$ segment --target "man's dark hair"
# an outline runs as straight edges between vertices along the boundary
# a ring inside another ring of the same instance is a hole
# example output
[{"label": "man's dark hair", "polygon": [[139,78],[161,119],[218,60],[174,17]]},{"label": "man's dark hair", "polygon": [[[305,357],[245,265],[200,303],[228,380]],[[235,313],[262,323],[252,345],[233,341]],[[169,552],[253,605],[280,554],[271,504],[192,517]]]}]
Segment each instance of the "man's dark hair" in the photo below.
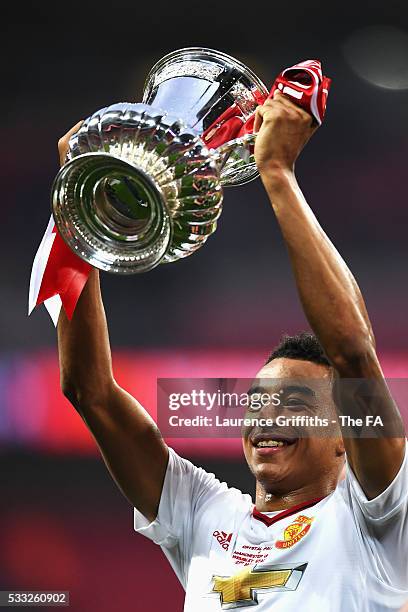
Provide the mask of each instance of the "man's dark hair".
[{"label": "man's dark hair", "polygon": [[313,333],[307,332],[302,332],[294,336],[287,335],[283,335],[279,344],[274,349],[266,361],[265,365],[277,358],[285,358],[309,361],[318,364],[329,366],[331,365],[325,354],[321,345],[317,338]]}]

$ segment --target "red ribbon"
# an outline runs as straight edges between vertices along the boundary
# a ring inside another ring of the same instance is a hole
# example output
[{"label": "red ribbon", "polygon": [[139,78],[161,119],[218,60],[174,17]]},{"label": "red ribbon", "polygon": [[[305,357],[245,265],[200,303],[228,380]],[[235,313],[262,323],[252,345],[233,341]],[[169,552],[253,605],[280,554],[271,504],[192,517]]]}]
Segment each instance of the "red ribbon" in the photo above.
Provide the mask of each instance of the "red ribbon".
[{"label": "red ribbon", "polygon": [[77,302],[89,276],[92,266],[77,256],[65,243],[55,226],[53,230],[56,234],[50,253],[44,273],[38,295],[36,306],[55,295],[60,295],[61,300],[68,318],[71,319],[75,309]]},{"label": "red ribbon", "polygon": [[[92,267],[72,252],[62,239],[56,228],[49,225],[34,261],[30,284],[30,313],[34,306],[41,304],[54,296],[59,295],[66,314],[71,319],[80,295],[91,271]],[[322,124],[325,113],[327,98],[331,80],[323,76],[320,60],[307,60],[284,70],[276,79],[268,96],[255,92],[255,97],[260,105],[268,98],[272,98],[276,90],[287,96],[296,104],[311,114],[318,125]],[[240,108],[235,104],[228,109],[201,135],[208,147],[216,148],[234,139],[253,132],[254,122],[254,115],[245,121]],[[53,240],[49,251],[49,239]],[[43,260],[48,257],[46,264]]]}]

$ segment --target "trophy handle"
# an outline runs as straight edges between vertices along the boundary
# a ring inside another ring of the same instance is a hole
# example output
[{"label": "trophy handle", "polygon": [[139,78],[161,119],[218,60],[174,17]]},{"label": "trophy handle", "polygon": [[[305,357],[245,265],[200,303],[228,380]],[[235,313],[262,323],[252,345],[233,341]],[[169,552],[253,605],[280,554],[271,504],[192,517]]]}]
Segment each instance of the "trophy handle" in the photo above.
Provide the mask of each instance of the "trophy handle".
[{"label": "trophy handle", "polygon": [[[212,150],[213,158],[217,165],[220,175],[228,160],[229,160],[232,154],[235,159],[231,161],[229,165],[231,170],[237,171],[241,165],[245,164],[253,166],[256,170],[256,165],[251,148],[254,144],[256,139],[257,133],[250,133],[229,141],[226,143]],[[236,184],[243,184],[256,178],[256,174],[246,180],[244,180]],[[221,183],[224,186],[234,186],[234,184],[227,185],[223,183],[222,176],[221,178]]]},{"label": "trophy handle", "polygon": [[215,153],[221,156],[226,155],[224,154],[230,155],[233,150],[237,147],[242,146],[246,147],[246,146],[254,144],[256,139],[257,133],[250,133],[238,138],[231,140],[215,149]]}]

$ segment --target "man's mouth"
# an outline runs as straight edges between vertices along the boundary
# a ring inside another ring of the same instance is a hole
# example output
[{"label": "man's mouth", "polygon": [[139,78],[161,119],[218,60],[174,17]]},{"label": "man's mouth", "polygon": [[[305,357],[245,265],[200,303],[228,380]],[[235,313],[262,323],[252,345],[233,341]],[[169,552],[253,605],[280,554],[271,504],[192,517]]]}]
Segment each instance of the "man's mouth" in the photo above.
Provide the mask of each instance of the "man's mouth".
[{"label": "man's mouth", "polygon": [[272,435],[258,434],[251,440],[252,444],[260,455],[266,455],[278,452],[283,450],[290,446],[293,446],[299,440],[296,438],[292,438],[284,437],[280,435]]},{"label": "man's mouth", "polygon": [[281,441],[273,440],[265,440],[258,442],[256,445],[257,448],[281,447],[288,444],[288,442],[280,440]]}]

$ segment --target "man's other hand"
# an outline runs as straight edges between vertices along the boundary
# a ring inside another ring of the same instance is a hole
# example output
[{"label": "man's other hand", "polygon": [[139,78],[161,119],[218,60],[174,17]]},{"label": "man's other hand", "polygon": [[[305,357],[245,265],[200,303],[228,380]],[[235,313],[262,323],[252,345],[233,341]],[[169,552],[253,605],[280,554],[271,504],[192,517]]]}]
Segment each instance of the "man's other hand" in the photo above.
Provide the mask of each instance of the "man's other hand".
[{"label": "man's other hand", "polygon": [[81,120],[67,132],[64,136],[59,139],[58,144],[58,148],[60,164],[62,167],[66,161],[66,156],[68,152],[69,146],[69,141],[72,135],[76,133],[80,128],[84,120]]},{"label": "man's other hand", "polygon": [[286,96],[276,91],[273,98],[268,100],[262,105],[257,108],[255,115],[254,131],[258,133],[255,145],[255,157],[258,168],[261,174],[265,171],[275,168],[281,170],[293,172],[296,160],[305,145],[318,127],[311,115],[295,104]]}]

